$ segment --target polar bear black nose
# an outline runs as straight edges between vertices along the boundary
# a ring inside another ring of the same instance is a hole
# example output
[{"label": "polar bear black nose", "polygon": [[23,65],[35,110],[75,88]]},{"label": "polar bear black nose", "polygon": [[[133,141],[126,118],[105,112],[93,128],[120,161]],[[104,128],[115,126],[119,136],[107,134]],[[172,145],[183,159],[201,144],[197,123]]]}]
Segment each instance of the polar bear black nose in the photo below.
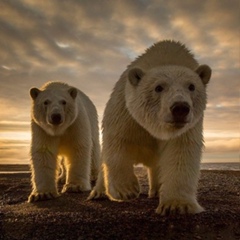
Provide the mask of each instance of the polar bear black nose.
[{"label": "polar bear black nose", "polygon": [[171,108],[170,107],[173,116],[175,120],[179,121],[184,120],[184,118],[188,115],[190,111],[190,107],[188,103],[184,102],[177,102],[173,104]]},{"label": "polar bear black nose", "polygon": [[52,114],[51,117],[51,123],[54,125],[58,125],[62,123],[62,118],[61,114],[55,113],[56,114]]}]

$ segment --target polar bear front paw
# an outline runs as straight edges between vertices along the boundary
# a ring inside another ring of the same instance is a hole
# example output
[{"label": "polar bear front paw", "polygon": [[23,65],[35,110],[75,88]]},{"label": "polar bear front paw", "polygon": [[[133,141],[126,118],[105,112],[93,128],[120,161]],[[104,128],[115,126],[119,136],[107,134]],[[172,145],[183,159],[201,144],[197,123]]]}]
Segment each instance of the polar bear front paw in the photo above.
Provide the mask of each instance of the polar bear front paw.
[{"label": "polar bear front paw", "polygon": [[62,193],[68,192],[71,193],[69,192],[80,193],[86,191],[90,191],[91,189],[91,188],[90,184],[86,185],[88,184],[83,185],[85,184],[65,184],[62,190]]},{"label": "polar bear front paw", "polygon": [[134,199],[138,197],[140,192],[140,188],[137,180],[130,185],[129,183],[126,183],[126,185],[122,184],[117,184],[119,185],[114,186],[111,184],[108,189],[107,194],[111,200],[116,201],[124,201]]},{"label": "polar bear front paw", "polygon": [[160,203],[157,209],[156,208],[156,213],[157,213],[163,216],[173,215],[180,214],[195,214],[204,211],[204,209],[196,202],[189,202],[181,200],[170,200],[163,203]]},{"label": "polar bear front paw", "polygon": [[40,201],[48,200],[56,198],[60,196],[58,193],[54,192],[45,192],[41,193],[37,192],[33,192],[33,194],[32,192],[28,198],[28,202],[30,203]]},{"label": "polar bear front paw", "polygon": [[159,196],[158,190],[152,189],[150,189],[148,193],[148,198],[155,198]]},{"label": "polar bear front paw", "polygon": [[104,190],[100,190],[96,188],[94,188],[90,193],[87,199],[88,200],[99,199],[104,198],[104,195],[106,198],[105,192]]}]

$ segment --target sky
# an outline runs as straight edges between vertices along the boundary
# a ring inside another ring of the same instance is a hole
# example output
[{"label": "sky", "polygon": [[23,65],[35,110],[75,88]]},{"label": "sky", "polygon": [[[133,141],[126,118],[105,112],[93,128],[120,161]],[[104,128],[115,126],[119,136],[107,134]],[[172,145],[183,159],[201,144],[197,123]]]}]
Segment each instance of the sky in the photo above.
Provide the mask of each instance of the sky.
[{"label": "sky", "polygon": [[30,126],[30,116],[31,102],[29,91],[30,87],[39,87],[48,81],[63,81],[80,89],[88,95],[96,105],[101,123],[105,105],[115,84],[121,74],[132,61],[154,43],[162,40],[169,39],[180,41],[190,49],[200,64],[207,64],[213,69],[212,77],[208,86],[208,102],[204,124],[205,148],[202,162],[239,162],[240,136],[240,67],[240,4],[238,0],[204,0],[200,1],[188,0],[177,1],[151,0],[46,0],[39,1],[31,0],[0,0],[0,131],[0,163],[29,163],[29,152],[31,135]]}]

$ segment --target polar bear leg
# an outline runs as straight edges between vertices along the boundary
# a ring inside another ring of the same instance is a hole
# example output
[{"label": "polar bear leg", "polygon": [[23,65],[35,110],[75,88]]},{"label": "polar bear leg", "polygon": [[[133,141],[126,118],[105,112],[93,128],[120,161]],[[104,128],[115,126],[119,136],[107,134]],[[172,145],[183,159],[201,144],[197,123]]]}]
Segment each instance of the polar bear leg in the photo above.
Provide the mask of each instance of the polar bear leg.
[{"label": "polar bear leg", "polygon": [[160,187],[159,180],[159,172],[155,165],[154,167],[149,167],[148,170],[149,187],[148,197],[151,198],[158,197],[159,193],[158,192]]},{"label": "polar bear leg", "polygon": [[106,157],[104,165],[104,176],[106,189],[106,193],[111,200],[118,201],[122,201],[137,198],[140,192],[140,189],[137,177],[135,176],[133,167],[133,163],[131,160],[131,155],[127,151],[123,149],[119,151]]},{"label": "polar bear leg", "polygon": [[98,138],[98,135],[95,140],[94,138],[93,144],[91,158],[91,181],[95,181],[97,180],[100,169],[100,146]]},{"label": "polar bear leg", "polygon": [[[167,147],[161,156],[160,162],[161,164],[161,172],[160,179],[161,185],[159,193],[160,200],[159,205],[156,212],[162,215],[176,214],[191,214],[203,212],[203,208],[198,204],[196,197],[197,187],[200,170],[201,143],[197,143],[190,140],[192,139],[187,137],[184,139],[178,139],[172,140],[171,144]],[[195,142],[197,139],[195,137]]]},{"label": "polar bear leg", "polygon": [[59,173],[57,181],[58,183],[65,184],[66,182],[66,169],[64,157],[63,156],[60,160],[59,158],[59,167],[58,165],[59,169]]},{"label": "polar bear leg", "polygon": [[56,161],[57,156],[47,151],[44,151],[33,154],[32,159],[32,183],[33,189],[28,199],[28,202],[34,202],[38,201],[51,199],[59,196],[57,189],[56,179],[57,177],[57,159]]},{"label": "polar bear leg", "polygon": [[68,157],[66,159],[66,168],[67,172],[66,179],[66,183],[63,188],[61,192],[80,192],[87,191],[91,190],[90,177],[90,167],[91,163],[90,156],[91,154],[90,147],[86,146],[82,147],[78,145],[77,147],[72,147],[72,151],[69,151]]},{"label": "polar bear leg", "polygon": [[86,199],[89,200],[102,198],[105,194],[104,178],[103,175],[103,169],[101,168],[98,175],[97,181],[95,186],[91,192],[88,198]]}]

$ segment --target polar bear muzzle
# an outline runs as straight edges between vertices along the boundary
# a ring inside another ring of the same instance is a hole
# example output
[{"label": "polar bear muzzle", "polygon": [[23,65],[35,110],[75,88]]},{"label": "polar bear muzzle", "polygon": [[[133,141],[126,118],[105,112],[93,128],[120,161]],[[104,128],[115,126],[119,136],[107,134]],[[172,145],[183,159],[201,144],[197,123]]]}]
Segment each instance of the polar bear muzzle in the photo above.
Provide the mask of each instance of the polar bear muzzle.
[{"label": "polar bear muzzle", "polygon": [[63,122],[63,118],[62,118],[61,114],[57,113],[53,113],[50,118],[50,123],[53,125],[59,125]]},{"label": "polar bear muzzle", "polygon": [[186,102],[175,102],[171,107],[170,109],[173,117],[174,123],[178,123],[179,126],[185,126],[183,125],[187,122],[186,119],[190,111],[190,107],[188,103]]}]

